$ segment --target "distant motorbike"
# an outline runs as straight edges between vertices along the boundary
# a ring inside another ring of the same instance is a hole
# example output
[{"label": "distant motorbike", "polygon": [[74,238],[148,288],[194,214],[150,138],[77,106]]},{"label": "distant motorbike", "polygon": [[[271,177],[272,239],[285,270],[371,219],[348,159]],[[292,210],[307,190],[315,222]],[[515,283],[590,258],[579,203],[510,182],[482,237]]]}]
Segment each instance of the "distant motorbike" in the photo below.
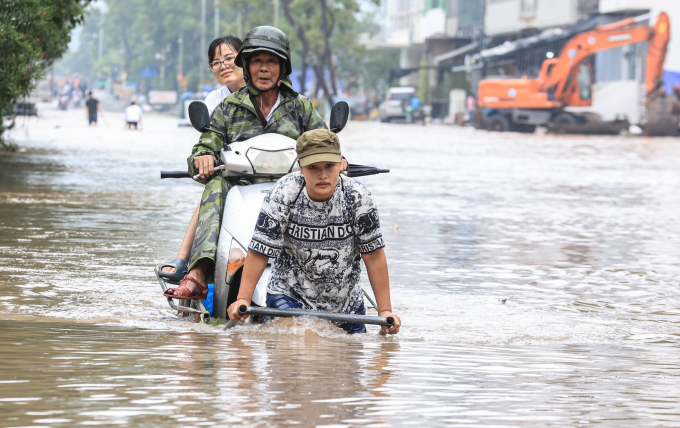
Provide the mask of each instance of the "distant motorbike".
[{"label": "distant motorbike", "polygon": [[421,106],[411,111],[410,120],[411,123],[415,123],[420,122],[424,127],[426,124],[426,116],[424,112],[424,110]]},{"label": "distant motorbike", "polygon": [[66,95],[61,95],[58,99],[58,109],[61,110],[67,110],[70,98],[69,96],[65,94]]},{"label": "distant motorbike", "polygon": [[[247,251],[263,201],[278,179],[291,172],[299,170],[294,139],[278,134],[269,133],[260,135],[247,140],[231,143],[221,151],[220,159],[216,164],[215,171],[230,181],[231,185],[226,198],[224,210],[225,216],[220,229],[214,275],[214,291],[212,299],[208,304],[212,303],[212,316],[228,320],[227,309],[236,299],[240,287],[241,275]],[[189,106],[188,111],[192,126],[201,133],[210,132],[217,134],[224,140],[225,136],[220,132],[210,128],[210,116],[204,102],[194,101]],[[169,305],[178,311],[195,315],[198,321],[209,322],[210,314],[201,300],[180,300],[180,304],[175,304],[172,298],[167,298]],[[251,304],[257,309],[247,308],[250,314],[259,315],[266,310],[266,291],[271,269],[269,263],[254,291]],[[337,133],[343,129],[348,119],[349,106],[342,100],[331,109],[330,130]],[[390,172],[389,170],[350,164],[347,176],[354,177]],[[161,178],[189,178],[189,173],[184,171],[161,171]],[[166,282],[156,269],[156,275],[163,291],[167,290]],[[247,322],[259,322],[259,316],[250,316]],[[365,294],[370,303],[376,308],[375,303]],[[310,315],[301,311],[298,315]]]},{"label": "distant motorbike", "polygon": [[419,122],[424,126],[426,125],[426,116],[424,110],[422,106],[420,106],[414,109],[411,107],[410,102],[403,101],[403,108],[405,112],[406,118],[406,122],[413,124]]}]

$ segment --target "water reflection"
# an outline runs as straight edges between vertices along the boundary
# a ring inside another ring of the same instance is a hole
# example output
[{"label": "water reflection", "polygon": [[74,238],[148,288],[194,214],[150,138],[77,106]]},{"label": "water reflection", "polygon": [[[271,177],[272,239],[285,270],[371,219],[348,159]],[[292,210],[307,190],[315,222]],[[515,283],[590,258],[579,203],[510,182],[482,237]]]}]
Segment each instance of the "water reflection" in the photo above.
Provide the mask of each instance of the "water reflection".
[{"label": "water reflection", "polygon": [[301,335],[280,334],[278,329],[243,331],[232,334],[178,333],[65,323],[33,322],[26,324],[0,321],[0,338],[5,359],[0,369],[0,410],[5,426],[44,424],[56,426],[122,424],[145,425],[187,424],[208,426],[230,424],[281,425],[370,424],[398,426],[415,422],[425,426],[474,425],[524,425],[604,423],[643,426],[674,424],[680,415],[677,405],[680,388],[677,382],[678,357],[663,348],[629,349],[624,347],[568,345],[512,347],[470,346],[394,341],[382,337],[357,341],[340,337],[332,339],[315,330],[313,322],[297,325],[307,331]]},{"label": "water reflection", "polygon": [[355,123],[342,132],[343,148],[354,162],[391,168],[391,174],[363,179],[377,200],[385,235],[395,308],[405,324],[398,338],[383,338],[371,327],[368,335],[348,337],[330,324],[301,320],[283,320],[263,326],[240,326],[228,332],[176,318],[161,297],[150,267],[174,254],[202,188],[185,181],[158,181],[158,169],[180,169],[196,136],[162,116],[150,119],[143,134],[78,128],[79,139],[51,126],[49,114],[24,144],[26,152],[0,155],[0,387],[0,426],[103,424],[160,425],[350,425],[403,426],[551,425],[670,426],[679,423],[677,279],[680,275],[679,175],[680,147],[671,140],[496,135],[442,127],[418,127]]}]

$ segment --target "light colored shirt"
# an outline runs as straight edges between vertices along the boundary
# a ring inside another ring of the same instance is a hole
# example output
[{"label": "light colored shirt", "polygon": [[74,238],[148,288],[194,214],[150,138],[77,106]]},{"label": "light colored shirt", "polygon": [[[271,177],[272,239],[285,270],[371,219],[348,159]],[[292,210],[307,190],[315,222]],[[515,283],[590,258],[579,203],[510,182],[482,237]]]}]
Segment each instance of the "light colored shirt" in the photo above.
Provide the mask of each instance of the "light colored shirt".
[{"label": "light colored shirt", "polygon": [[271,119],[275,110],[279,106],[281,98],[281,92],[279,91],[276,102],[270,111],[267,117],[266,116],[266,120],[268,123]]},{"label": "light colored shirt", "polygon": [[467,110],[471,111],[476,109],[476,101],[474,97],[470,96],[468,96],[467,99]]},{"label": "light colored shirt", "polygon": [[267,289],[268,294],[284,294],[302,303],[306,308],[346,313],[355,313],[363,302],[362,287],[360,283],[361,263],[361,254],[370,253],[384,247],[377,210],[370,192],[360,183],[351,178],[341,176],[330,200],[322,202],[316,202],[309,198],[302,173],[296,172],[287,175],[279,180],[264,200],[248,250],[274,259]]},{"label": "light colored shirt", "polygon": [[137,105],[131,105],[126,108],[125,113],[125,118],[126,122],[138,122],[141,117],[142,117],[143,113],[141,107]]},{"label": "light colored shirt", "polygon": [[209,93],[205,99],[205,103],[207,107],[210,115],[214,110],[227,96],[231,94],[231,92],[227,86],[225,85]]}]

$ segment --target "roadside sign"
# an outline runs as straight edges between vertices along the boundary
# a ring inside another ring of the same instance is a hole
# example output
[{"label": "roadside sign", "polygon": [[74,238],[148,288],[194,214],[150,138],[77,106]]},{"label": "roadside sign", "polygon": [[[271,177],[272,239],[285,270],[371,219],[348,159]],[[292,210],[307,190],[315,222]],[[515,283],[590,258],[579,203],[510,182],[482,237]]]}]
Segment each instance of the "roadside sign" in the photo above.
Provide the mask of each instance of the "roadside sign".
[{"label": "roadside sign", "polygon": [[140,73],[141,77],[146,78],[152,78],[157,76],[158,74],[156,69],[154,68],[149,67],[149,68],[142,69]]},{"label": "roadside sign", "polygon": [[148,98],[149,104],[168,105],[172,105],[177,103],[177,92],[173,91],[150,91],[148,94],[149,100]]}]

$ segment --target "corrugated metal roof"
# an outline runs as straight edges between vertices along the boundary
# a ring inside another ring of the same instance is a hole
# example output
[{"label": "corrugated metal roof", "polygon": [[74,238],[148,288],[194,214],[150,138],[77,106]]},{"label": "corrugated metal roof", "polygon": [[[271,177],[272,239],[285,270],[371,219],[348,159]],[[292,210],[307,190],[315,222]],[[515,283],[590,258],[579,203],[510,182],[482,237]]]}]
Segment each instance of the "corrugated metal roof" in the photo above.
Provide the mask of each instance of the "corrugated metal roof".
[{"label": "corrugated metal roof", "polygon": [[480,45],[476,42],[472,43],[464,46],[447,53],[434,57],[434,63],[438,64],[444,61],[449,60],[476,49]]}]

